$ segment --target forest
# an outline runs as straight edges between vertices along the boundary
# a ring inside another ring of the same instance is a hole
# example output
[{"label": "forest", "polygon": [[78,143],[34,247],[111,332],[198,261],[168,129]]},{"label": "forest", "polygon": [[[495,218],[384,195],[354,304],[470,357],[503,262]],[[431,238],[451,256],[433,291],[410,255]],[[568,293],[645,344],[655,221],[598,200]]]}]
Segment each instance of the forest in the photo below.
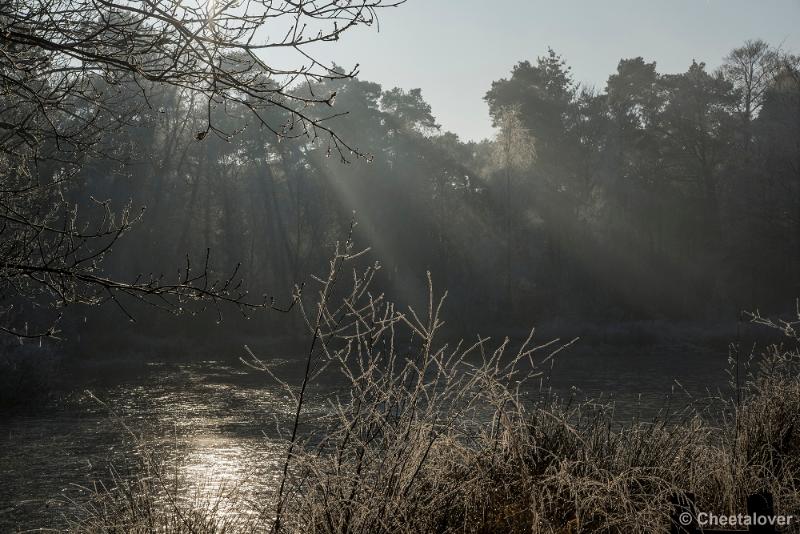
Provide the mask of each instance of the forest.
[{"label": "forest", "polygon": [[[358,78],[329,81],[303,89],[313,94],[335,95],[336,106],[347,111],[327,123],[366,155],[360,158],[321,140],[282,143],[283,137],[258,126],[240,129],[248,110],[244,104],[211,109],[213,125],[223,133],[199,139],[207,111],[185,89],[156,87],[116,137],[124,166],[108,160],[92,162],[68,192],[83,214],[95,208],[87,198],[144,213],[103,265],[118,278],[182,268],[187,254],[200,263],[209,249],[212,268],[221,276],[239,266],[250,290],[288,302],[294,288],[325,265],[333,242],[346,236],[351,221],[357,222],[355,237],[383,264],[382,288],[407,300],[426,293],[425,273],[431,271],[437,286],[447,289],[460,333],[501,326],[526,328],[552,318],[601,322],[648,320],[735,320],[742,311],[791,311],[795,293],[800,292],[800,146],[800,83],[796,57],[756,39],[732,50],[721,68],[710,72],[703,63],[691,62],[682,74],[659,73],[656,64],[638,57],[622,59],[602,90],[577,85],[565,60],[551,49],[532,62],[523,61],[486,89],[485,101],[498,133],[494,139],[463,143],[455,133],[442,131],[419,89],[385,88]],[[270,119],[277,125],[288,120],[280,115]]]}]

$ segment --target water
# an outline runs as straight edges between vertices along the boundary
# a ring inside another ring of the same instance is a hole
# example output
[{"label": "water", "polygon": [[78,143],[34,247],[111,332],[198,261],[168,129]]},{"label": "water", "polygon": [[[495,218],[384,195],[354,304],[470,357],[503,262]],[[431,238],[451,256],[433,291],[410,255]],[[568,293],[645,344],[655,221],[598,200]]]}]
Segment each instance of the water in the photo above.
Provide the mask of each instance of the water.
[{"label": "water", "polygon": [[[233,359],[167,363],[153,362],[112,374],[99,372],[95,378],[73,379],[78,384],[65,397],[34,411],[5,416],[0,422],[0,532],[65,526],[65,519],[77,513],[68,499],[82,499],[97,480],[108,480],[109,465],[129,467],[133,443],[137,441],[158,452],[179,475],[182,491],[200,499],[213,499],[220,487],[236,487],[254,502],[267,502],[286,450],[277,439],[276,424],[289,424],[295,408],[290,396],[275,385],[271,379]],[[575,348],[561,355],[549,375],[549,383],[561,397],[572,395],[616,401],[618,418],[649,417],[668,404],[675,406],[714,395],[727,387],[725,346],[656,345],[644,348]],[[329,383],[314,383],[307,411],[325,410],[324,395],[336,387]],[[297,383],[299,364],[290,364],[286,378]],[[105,405],[82,392],[88,386]],[[128,431],[138,435],[136,440],[129,439]]]},{"label": "water", "polygon": [[[86,493],[79,486],[91,487],[95,480],[108,480],[110,464],[127,467],[135,443],[142,443],[167,458],[169,467],[179,466],[182,490],[189,494],[201,487],[206,494],[199,497],[213,499],[221,486],[241,486],[242,491],[255,495],[273,480],[284,449],[277,442],[276,422],[286,424],[293,413],[294,406],[289,396],[276,387],[262,374],[251,372],[239,362],[202,361],[187,363],[150,363],[137,371],[91,382],[92,392],[103,404],[79,390],[34,412],[14,415],[0,423],[0,472],[4,473],[0,490],[0,530],[61,526],[74,509],[68,499],[81,499]],[[320,409],[311,400],[309,411]],[[138,435],[133,440],[128,431]]]}]

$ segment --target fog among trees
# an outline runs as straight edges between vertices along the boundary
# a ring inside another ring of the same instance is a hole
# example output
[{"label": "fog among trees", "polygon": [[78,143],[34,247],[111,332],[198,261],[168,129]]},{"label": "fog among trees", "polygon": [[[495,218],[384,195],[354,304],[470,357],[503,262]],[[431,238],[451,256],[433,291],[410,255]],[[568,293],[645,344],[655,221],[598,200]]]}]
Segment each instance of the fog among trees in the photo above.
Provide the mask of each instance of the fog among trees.
[{"label": "fog among trees", "polygon": [[[419,89],[386,88],[338,70],[341,76],[294,89],[298,99],[335,94],[335,109],[344,112],[324,122],[347,143],[347,149],[325,137],[289,139],[253,122],[247,101],[208,106],[192,89],[153,83],[142,92],[132,87],[119,112],[130,114],[124,125],[101,141],[114,149],[114,158],[92,157],[59,190],[80,220],[92,225],[100,206],[116,214],[123,208],[132,225],[92,273],[128,282],[163,273],[168,279],[185,267],[187,254],[199,270],[209,253],[209,277],[224,280],[235,271],[251,294],[272,296],[283,305],[290,303],[294,289],[325,265],[332,246],[356,222],[355,238],[382,262],[381,288],[413,301],[425,293],[427,271],[449,293],[458,327],[465,331],[531,324],[557,318],[604,322],[659,319],[682,320],[734,320],[742,310],[786,311],[800,292],[800,158],[799,137],[800,89],[796,57],[756,39],[732,51],[716,72],[694,60],[683,73],[659,73],[656,63],[640,58],[622,58],[603,89],[577,85],[566,60],[550,49],[534,60],[518,62],[507,76],[488,87],[485,100],[497,131],[495,138],[475,144],[441,129]],[[286,124],[292,113],[279,108],[267,111],[269,124]],[[63,166],[39,167],[40,179],[53,180]],[[125,310],[103,310],[103,314],[125,319]],[[6,204],[5,220],[13,218],[17,207]],[[205,135],[209,125],[227,134]],[[49,304],[69,303],[60,296]]]}]

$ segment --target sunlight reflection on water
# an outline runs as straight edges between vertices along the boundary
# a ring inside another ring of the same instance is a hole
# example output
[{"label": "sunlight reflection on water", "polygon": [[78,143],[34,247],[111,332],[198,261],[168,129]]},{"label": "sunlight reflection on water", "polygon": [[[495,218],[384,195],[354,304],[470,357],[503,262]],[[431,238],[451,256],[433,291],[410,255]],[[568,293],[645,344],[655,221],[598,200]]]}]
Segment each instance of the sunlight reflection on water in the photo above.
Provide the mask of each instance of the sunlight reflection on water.
[{"label": "sunlight reflection on water", "polygon": [[[255,444],[222,435],[204,435],[191,438],[187,444],[187,450],[179,461],[178,474],[183,481],[180,485],[182,495],[190,501],[192,505],[201,509],[213,509],[220,515],[247,513],[258,514],[274,489],[273,484],[284,451],[282,447],[276,446],[267,451],[269,458],[265,458],[265,452]],[[248,505],[243,510],[243,503]]]},{"label": "sunlight reflection on water", "polygon": [[[206,361],[189,363],[148,365],[144,372],[109,379],[93,388],[93,393],[107,405],[107,409],[86,396],[75,394],[67,401],[50,406],[40,412],[20,415],[0,422],[0,470],[4,475],[4,483],[0,488],[0,529],[63,527],[63,515],[71,515],[69,503],[57,497],[64,495],[79,499],[85,496],[75,485],[91,487],[95,480],[108,480],[109,466],[114,465],[123,476],[135,474],[134,443],[129,438],[130,431],[137,435],[137,444],[153,452],[164,461],[163,469],[170,485],[178,488],[177,497],[198,508],[215,509],[218,514],[268,511],[285,448],[276,431],[276,423],[285,424],[294,412],[289,395],[273,386],[265,376],[244,371],[241,365]],[[322,406],[310,399],[309,411]]]}]

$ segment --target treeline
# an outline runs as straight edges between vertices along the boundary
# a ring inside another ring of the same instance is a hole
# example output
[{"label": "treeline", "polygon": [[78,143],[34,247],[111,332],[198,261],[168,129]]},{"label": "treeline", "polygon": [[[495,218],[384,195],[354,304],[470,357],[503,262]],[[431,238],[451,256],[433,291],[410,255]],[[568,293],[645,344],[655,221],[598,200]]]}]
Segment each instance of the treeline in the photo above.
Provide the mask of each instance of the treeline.
[{"label": "treeline", "polygon": [[[361,79],[335,80],[312,85],[313,93],[335,95],[334,109],[347,113],[325,122],[367,158],[339,150],[322,137],[291,139],[248,123],[247,105],[199,106],[189,90],[154,87],[141,110],[109,142],[121,157],[98,159],[84,170],[73,197],[87,210],[98,210],[96,200],[146,209],[141,223],[118,243],[105,268],[119,277],[159,271],[171,276],[186,265],[186,254],[202,265],[209,248],[211,270],[220,274],[239,268],[252,292],[265,293],[287,302],[293,286],[322,270],[336,240],[345,239],[355,211],[357,243],[372,247],[372,256],[383,264],[382,287],[413,300],[425,293],[427,270],[439,288],[449,290],[452,314],[465,327],[523,324],[554,317],[594,320],[731,318],[741,309],[786,307],[800,292],[800,77],[797,58],[755,40],[733,51],[716,72],[694,61],[683,74],[663,74],[642,58],[622,59],[602,91],[576,84],[565,61],[552,50],[534,62],[517,63],[509,77],[494,82],[485,97],[497,130],[496,139],[473,143],[441,131],[419,90],[386,89]],[[203,130],[213,117],[216,132]],[[277,106],[275,124],[282,120]]]}]

